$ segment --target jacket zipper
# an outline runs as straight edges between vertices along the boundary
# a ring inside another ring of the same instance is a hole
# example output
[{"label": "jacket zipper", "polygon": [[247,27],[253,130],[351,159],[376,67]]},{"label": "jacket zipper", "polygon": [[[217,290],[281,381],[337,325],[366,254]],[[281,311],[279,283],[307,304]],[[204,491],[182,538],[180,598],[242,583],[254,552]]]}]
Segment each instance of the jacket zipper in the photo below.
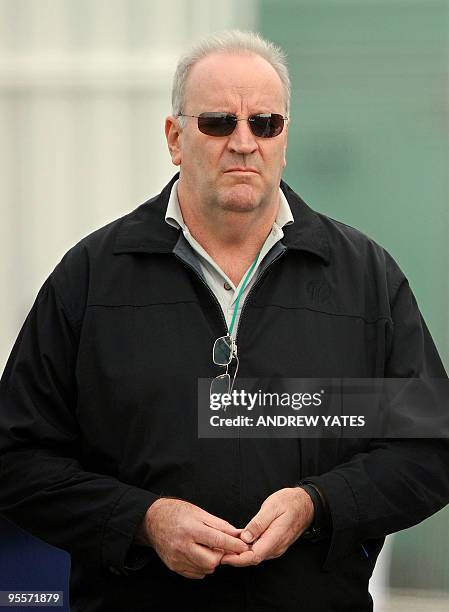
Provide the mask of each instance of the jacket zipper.
[{"label": "jacket zipper", "polygon": [[[193,271],[196,276],[207,289],[218,307],[224,326],[227,335],[229,333],[229,329],[220,303],[208,284],[192,265],[189,264],[175,253],[173,253],[178,260],[186,267]],[[287,249],[285,249],[274,258],[255,282],[251,288],[244,302],[237,326],[235,341],[236,347],[238,347],[237,340],[243,314],[245,310],[248,299],[255,289],[259,284],[273,264],[282,257]]]},{"label": "jacket zipper", "polygon": [[[250,296],[265,276],[269,268],[279,259],[285,254],[286,248],[272,260],[259,277],[254,283],[246,297],[241,312],[238,322],[236,333],[235,341],[237,348],[238,346],[237,340],[240,327],[244,312]],[[241,466],[241,454],[240,431],[238,428],[237,433],[237,452],[238,462]],[[239,508],[242,508],[242,493],[243,485],[242,480],[240,475],[239,482]],[[241,475],[241,470],[239,470],[239,474]]]},{"label": "jacket zipper", "polygon": [[[235,341],[235,350],[237,354],[238,346],[237,339],[241,323],[248,299],[253,292],[265,276],[269,268],[279,259],[284,255],[287,249],[285,249],[275,257],[265,269],[259,277],[254,283],[245,299],[239,319],[236,332]],[[201,280],[202,284],[206,286],[209,292],[212,296],[219,309],[226,330],[226,334],[230,332],[221,306],[218,300],[205,280],[198,274],[197,270],[174,253],[177,259],[194,272],[197,277]],[[237,443],[237,459],[240,466],[241,463],[241,450],[239,430],[238,428],[236,441]],[[241,496],[242,492],[242,482],[240,477],[239,482],[239,503],[238,505],[241,510],[242,507],[242,500]],[[241,474],[240,469],[238,474]]]},{"label": "jacket zipper", "polygon": [[259,277],[255,282],[251,288],[246,298],[245,299],[239,319],[237,327],[235,342],[238,347],[237,340],[242,318],[243,318],[243,314],[246,308],[247,303],[250,296],[259,284],[273,264],[282,257],[285,253],[287,249],[285,249],[275,257],[265,269]]}]

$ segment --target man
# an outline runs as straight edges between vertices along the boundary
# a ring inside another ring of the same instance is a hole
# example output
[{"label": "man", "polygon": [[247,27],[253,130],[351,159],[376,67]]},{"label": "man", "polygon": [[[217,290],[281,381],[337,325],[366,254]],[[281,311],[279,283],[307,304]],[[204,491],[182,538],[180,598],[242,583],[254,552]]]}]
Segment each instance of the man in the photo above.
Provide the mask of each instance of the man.
[{"label": "man", "polygon": [[239,377],[445,377],[444,370],[403,274],[383,249],[355,230],[314,212],[281,180],[287,146],[290,84],[281,51],[251,33],[229,32],[200,42],[179,63],[173,87],[173,111],[165,127],[170,156],[181,172],[157,196],[123,218],[93,233],[69,251],[44,284],[19,336],[2,379],[0,423],[1,473],[0,512],[15,523],[72,554],[71,609],[82,612],[166,609],[362,611],[373,610],[367,584],[386,534],[416,524],[449,501],[449,448],[444,440],[296,439],[206,439],[197,435],[197,379],[221,376],[224,367],[211,351],[217,338],[229,338],[231,369],[239,351]]}]

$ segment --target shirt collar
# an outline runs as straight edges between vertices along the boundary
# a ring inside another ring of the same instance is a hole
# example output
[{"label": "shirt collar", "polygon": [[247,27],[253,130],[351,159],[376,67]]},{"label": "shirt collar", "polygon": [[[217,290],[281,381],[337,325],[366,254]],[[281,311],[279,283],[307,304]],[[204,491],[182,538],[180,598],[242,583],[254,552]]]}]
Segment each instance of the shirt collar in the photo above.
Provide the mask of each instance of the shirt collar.
[{"label": "shirt collar", "polygon": [[[173,186],[179,178],[178,172],[164,188],[161,193],[142,204],[138,208],[122,218],[118,226],[113,252],[117,254],[126,253],[171,253],[179,237],[179,230],[166,222],[165,217]],[[313,210],[282,180],[280,186],[289,206],[294,222],[284,225],[284,235],[282,241],[288,249],[309,252],[318,256],[327,264],[330,262],[330,250],[326,227],[321,215]]]},{"label": "shirt collar", "polygon": [[[187,229],[182,214],[177,193],[177,188],[179,179],[176,179],[171,188],[170,195],[165,216],[166,223],[177,229],[180,229],[184,231]],[[280,197],[278,213],[275,222],[277,227],[282,228],[295,222],[289,205],[287,199],[281,189],[279,189]]]}]

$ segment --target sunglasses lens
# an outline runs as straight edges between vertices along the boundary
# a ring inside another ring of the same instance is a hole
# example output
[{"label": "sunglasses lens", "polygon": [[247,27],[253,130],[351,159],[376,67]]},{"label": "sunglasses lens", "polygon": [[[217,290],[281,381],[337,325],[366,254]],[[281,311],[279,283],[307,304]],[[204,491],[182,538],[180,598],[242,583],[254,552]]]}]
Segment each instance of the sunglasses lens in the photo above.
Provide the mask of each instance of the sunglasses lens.
[{"label": "sunglasses lens", "polygon": [[[219,137],[230,135],[234,130],[237,123],[237,117],[231,114],[216,112],[207,112],[198,115],[198,129],[203,133],[207,135]],[[253,115],[248,119],[251,130],[256,137],[267,138],[271,138],[277,136],[282,132],[284,125],[284,118],[281,114],[271,113]]]},{"label": "sunglasses lens", "polygon": [[249,118],[249,122],[253,133],[256,137],[267,138],[275,137],[282,132],[284,125],[284,117],[279,114],[269,113],[267,114],[261,114],[255,115]]},{"label": "sunglasses lens", "polygon": [[232,340],[230,336],[225,336],[217,339],[214,344],[213,349],[213,361],[216,365],[220,365],[224,366],[229,364],[232,359]]},{"label": "sunglasses lens", "polygon": [[201,113],[198,118],[198,129],[203,133],[212,136],[226,136],[231,134],[235,127],[236,123],[236,117],[230,114],[215,112]]}]

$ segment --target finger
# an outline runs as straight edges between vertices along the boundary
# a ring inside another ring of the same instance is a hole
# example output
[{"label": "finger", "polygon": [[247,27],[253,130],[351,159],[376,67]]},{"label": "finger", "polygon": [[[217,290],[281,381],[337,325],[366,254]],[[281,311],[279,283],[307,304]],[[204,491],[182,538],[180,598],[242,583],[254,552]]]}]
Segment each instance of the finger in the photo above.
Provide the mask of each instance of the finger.
[{"label": "finger", "polygon": [[186,558],[184,558],[183,562],[176,565],[173,569],[177,573],[186,577],[194,577],[201,578],[209,574],[213,574],[214,568],[210,569],[206,569],[198,566],[192,563]]},{"label": "finger", "polygon": [[196,580],[203,579],[205,576],[206,575],[201,573],[185,570],[187,571],[183,571],[179,572],[179,574],[187,578],[192,579],[198,579]]},{"label": "finger", "polygon": [[222,556],[221,563],[223,565],[231,565],[235,567],[244,567],[254,565],[256,565],[261,562],[261,559],[255,554],[253,550],[249,550],[239,555],[234,553],[230,554],[226,554]]},{"label": "finger", "polygon": [[196,563],[192,562],[190,558],[184,555],[182,559],[180,559],[176,562],[172,568],[172,570],[178,573],[188,572],[193,573],[202,574],[206,574],[205,568],[200,567]]},{"label": "finger", "polygon": [[255,543],[253,544],[252,549],[257,558],[264,560],[280,556],[281,552],[285,546],[285,535],[287,532],[287,527],[286,522],[279,520],[273,522]]},{"label": "finger", "polygon": [[236,537],[239,537],[244,530],[244,528],[233,528],[235,529],[235,533]]},{"label": "finger", "polygon": [[257,538],[261,536],[272,522],[278,515],[277,507],[273,504],[265,504],[246,526],[240,536],[242,540],[247,543],[251,543]]},{"label": "finger", "polygon": [[199,544],[193,543],[187,550],[185,554],[186,561],[197,570],[201,571],[203,573],[212,573],[220,562],[223,555],[223,552],[217,550],[213,550],[206,546]]},{"label": "finger", "polygon": [[185,558],[181,561],[176,563],[169,568],[174,572],[185,577],[192,578],[200,578],[205,576],[206,572],[201,568],[191,563],[188,559]]},{"label": "finger", "polygon": [[221,531],[235,537],[239,536],[242,530],[240,527],[240,529],[235,527],[225,520],[220,518],[205,511],[202,511],[202,515],[200,517],[201,521],[206,525],[210,527]]},{"label": "finger", "polygon": [[206,525],[202,525],[194,535],[196,543],[200,543],[212,549],[221,549],[227,552],[233,552],[239,554],[248,550],[249,546],[238,537],[234,537],[214,528],[212,528]]}]

